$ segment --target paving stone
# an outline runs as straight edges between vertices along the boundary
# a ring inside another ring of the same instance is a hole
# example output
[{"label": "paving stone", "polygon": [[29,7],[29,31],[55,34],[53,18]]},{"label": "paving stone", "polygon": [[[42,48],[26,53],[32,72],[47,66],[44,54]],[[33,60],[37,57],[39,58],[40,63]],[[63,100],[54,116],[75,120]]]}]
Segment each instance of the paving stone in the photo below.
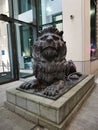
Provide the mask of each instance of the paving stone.
[{"label": "paving stone", "polygon": [[95,92],[98,91],[98,84],[92,92],[88,99],[86,101],[78,112],[69,125],[70,126],[67,126],[66,130],[98,130],[98,93]]},{"label": "paving stone", "polygon": [[47,130],[49,129],[39,126],[34,127],[36,128],[30,129],[33,130]]},{"label": "paving stone", "polygon": [[3,107],[1,107],[0,110],[0,130],[30,130],[35,127],[35,124],[27,121],[21,117],[14,113],[8,110]]}]

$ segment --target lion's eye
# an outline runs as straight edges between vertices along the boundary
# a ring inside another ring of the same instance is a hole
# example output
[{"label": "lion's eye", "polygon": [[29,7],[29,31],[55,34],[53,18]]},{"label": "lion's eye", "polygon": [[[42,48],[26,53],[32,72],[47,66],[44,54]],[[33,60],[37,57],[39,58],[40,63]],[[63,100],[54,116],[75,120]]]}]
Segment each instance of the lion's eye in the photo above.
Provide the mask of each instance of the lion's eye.
[{"label": "lion's eye", "polygon": [[53,36],[54,41],[55,40],[59,40],[59,37]]},{"label": "lion's eye", "polygon": [[47,36],[43,36],[42,38],[41,36],[41,40],[46,40],[47,38]]}]

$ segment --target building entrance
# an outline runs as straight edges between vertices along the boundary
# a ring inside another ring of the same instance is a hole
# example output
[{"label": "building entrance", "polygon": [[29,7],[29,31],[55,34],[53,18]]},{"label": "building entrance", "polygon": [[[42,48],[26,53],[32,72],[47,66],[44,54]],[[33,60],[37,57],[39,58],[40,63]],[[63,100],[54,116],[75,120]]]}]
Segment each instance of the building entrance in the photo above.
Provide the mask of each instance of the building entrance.
[{"label": "building entrance", "polygon": [[6,82],[14,79],[13,71],[14,67],[13,69],[12,53],[12,47],[11,32],[11,26],[10,22],[6,21],[8,20],[2,19],[4,18],[3,15],[0,15],[0,84],[4,82]]},{"label": "building entrance", "polygon": [[33,35],[35,35],[37,34],[33,34],[33,32],[35,33],[35,29],[36,30],[32,24],[28,23],[18,20],[12,18],[2,14],[0,14],[0,42],[1,40],[0,47],[0,79],[0,84],[13,80],[18,80],[18,79],[23,77],[30,76],[33,74],[32,65],[32,55],[33,39],[34,41]]},{"label": "building entrance", "polygon": [[32,75],[33,72],[32,67],[32,53],[33,41],[34,43],[33,38],[33,30],[32,26],[31,26],[28,24],[20,23],[22,24],[18,23],[15,23],[15,32],[16,38],[17,54],[18,58],[19,70],[19,77],[24,77]]}]

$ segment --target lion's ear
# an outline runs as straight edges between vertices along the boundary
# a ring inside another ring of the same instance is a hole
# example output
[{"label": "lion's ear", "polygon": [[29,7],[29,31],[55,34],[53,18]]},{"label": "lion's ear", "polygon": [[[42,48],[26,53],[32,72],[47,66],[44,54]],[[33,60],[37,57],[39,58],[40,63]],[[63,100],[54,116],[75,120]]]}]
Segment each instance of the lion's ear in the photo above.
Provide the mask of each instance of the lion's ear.
[{"label": "lion's ear", "polygon": [[64,31],[60,31],[59,33],[59,37],[60,35],[62,38],[63,32]]}]

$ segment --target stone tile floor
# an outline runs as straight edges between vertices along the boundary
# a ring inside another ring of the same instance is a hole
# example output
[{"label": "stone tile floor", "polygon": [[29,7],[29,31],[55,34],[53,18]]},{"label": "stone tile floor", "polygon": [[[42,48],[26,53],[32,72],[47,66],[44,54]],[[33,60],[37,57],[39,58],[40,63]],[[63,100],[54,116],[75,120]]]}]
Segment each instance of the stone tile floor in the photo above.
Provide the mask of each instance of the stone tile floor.
[{"label": "stone tile floor", "polygon": [[0,130],[31,130],[34,126],[35,128],[35,124],[29,122],[25,120],[19,116],[8,110],[3,107],[0,107]]},{"label": "stone tile floor", "polygon": [[96,85],[96,86],[88,98],[84,103],[80,109],[76,114],[76,115],[72,120],[66,129],[67,130],[98,130],[98,85]]},{"label": "stone tile floor", "polygon": [[[68,126],[67,125],[66,130],[98,130],[98,78],[94,81],[96,82],[96,86],[90,95],[84,103],[80,109],[76,114],[76,115],[72,120]],[[10,88],[16,87],[22,83],[22,80],[18,81],[17,81],[6,84],[0,85],[0,130],[47,130],[49,129],[38,126],[35,124],[27,121],[21,117],[14,113],[10,111],[5,108],[4,109],[3,103],[4,105],[4,101],[6,101],[6,90]]]}]

